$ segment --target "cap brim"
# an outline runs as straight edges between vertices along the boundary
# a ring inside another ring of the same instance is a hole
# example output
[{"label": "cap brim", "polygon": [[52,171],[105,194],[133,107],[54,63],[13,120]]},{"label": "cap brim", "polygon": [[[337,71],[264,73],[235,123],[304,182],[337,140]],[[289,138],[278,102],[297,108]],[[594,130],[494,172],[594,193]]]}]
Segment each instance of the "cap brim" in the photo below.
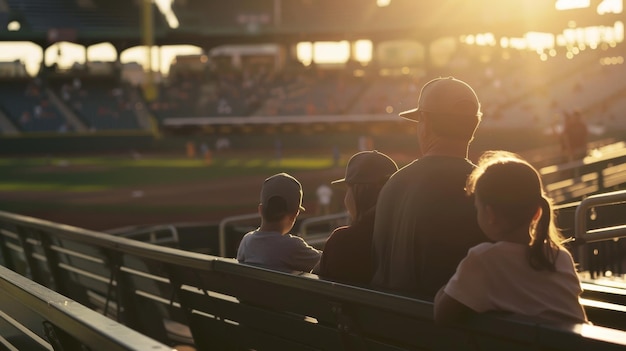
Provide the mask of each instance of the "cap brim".
[{"label": "cap brim", "polygon": [[399,113],[399,116],[405,119],[416,122],[417,120],[418,115],[419,111],[418,108],[415,108],[410,110],[404,111]]}]

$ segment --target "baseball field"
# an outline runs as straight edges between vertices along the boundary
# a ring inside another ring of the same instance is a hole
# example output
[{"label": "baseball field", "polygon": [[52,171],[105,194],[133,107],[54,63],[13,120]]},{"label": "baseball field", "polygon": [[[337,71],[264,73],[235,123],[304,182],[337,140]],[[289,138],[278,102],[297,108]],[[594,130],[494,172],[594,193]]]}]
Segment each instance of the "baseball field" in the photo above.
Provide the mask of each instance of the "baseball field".
[{"label": "baseball field", "polygon": [[[300,180],[304,190],[304,205],[307,209],[303,216],[315,215],[317,208],[315,190],[319,185],[342,177],[345,165],[352,152],[342,153],[337,161],[328,153],[301,150],[290,152],[284,151],[280,158],[270,151],[245,150],[215,153],[210,158],[171,154],[165,155],[153,154],[35,157],[0,157],[0,210],[21,214],[88,229],[103,230],[135,225],[159,224],[189,222],[204,222],[215,223],[227,216],[256,212],[261,184],[266,177],[279,172],[288,172]],[[342,210],[343,188],[334,187],[333,208],[338,211]],[[398,154],[394,156],[399,164],[406,163],[410,158]]]},{"label": "baseball field", "polygon": [[[308,209],[300,218],[317,215],[317,197],[315,193],[318,186],[342,177],[348,160],[358,149],[357,136],[334,135],[294,135],[286,140],[279,153],[273,145],[274,137],[254,139],[243,135],[239,141],[233,136],[234,147],[214,152],[207,159],[199,152],[192,156],[186,153],[184,139],[174,141],[174,148],[116,152],[81,150],[70,152],[18,154],[5,153],[0,156],[0,211],[16,213],[88,229],[103,230],[138,225],[185,223],[217,223],[226,216],[256,213],[261,184],[266,177],[279,172],[288,172],[300,180],[304,190],[304,206]],[[555,140],[532,131],[495,132],[486,129],[480,130],[470,150],[470,159],[474,160],[483,149],[506,149],[517,152],[547,145],[557,146]],[[417,157],[417,145],[415,135],[397,133],[377,136],[373,147],[390,155],[401,167]],[[344,188],[334,185],[331,211],[343,211]],[[338,158],[333,152],[333,145],[339,145]]]}]

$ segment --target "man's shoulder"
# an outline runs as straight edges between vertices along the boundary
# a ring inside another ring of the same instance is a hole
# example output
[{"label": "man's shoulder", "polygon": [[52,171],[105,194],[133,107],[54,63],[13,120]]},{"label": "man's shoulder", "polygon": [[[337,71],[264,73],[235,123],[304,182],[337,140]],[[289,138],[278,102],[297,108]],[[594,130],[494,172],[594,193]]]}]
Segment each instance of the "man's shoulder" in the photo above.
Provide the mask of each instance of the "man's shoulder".
[{"label": "man's shoulder", "polygon": [[464,171],[471,170],[476,167],[472,162],[465,158],[458,157],[438,156],[428,156],[415,160],[407,165],[394,174],[394,178],[398,175],[406,176],[417,173],[423,172],[426,170],[437,170],[442,168],[457,169]]}]

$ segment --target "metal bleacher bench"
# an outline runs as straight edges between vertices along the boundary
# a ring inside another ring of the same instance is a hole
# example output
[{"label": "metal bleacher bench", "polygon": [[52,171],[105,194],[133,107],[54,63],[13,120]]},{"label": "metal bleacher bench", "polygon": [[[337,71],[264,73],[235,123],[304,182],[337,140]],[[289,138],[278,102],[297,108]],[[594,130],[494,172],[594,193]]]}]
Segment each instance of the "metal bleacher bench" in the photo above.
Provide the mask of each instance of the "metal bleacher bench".
[{"label": "metal bleacher bench", "polygon": [[30,351],[45,350],[141,350],[164,351],[171,350],[171,348],[110,319],[35,282],[0,265],[0,350],[26,350]]},{"label": "metal bleacher bench", "polygon": [[[0,252],[5,266],[29,278],[166,345],[188,345],[200,350],[336,350],[526,350],[530,349],[569,350],[626,350],[626,332],[612,325],[567,325],[553,326],[507,316],[481,315],[468,323],[451,328],[439,327],[433,323],[432,303],[395,294],[321,280],[317,276],[305,273],[285,273],[237,263],[234,259],[212,256],[164,247],[0,211]],[[605,321],[624,320],[624,311],[599,306]]]}]

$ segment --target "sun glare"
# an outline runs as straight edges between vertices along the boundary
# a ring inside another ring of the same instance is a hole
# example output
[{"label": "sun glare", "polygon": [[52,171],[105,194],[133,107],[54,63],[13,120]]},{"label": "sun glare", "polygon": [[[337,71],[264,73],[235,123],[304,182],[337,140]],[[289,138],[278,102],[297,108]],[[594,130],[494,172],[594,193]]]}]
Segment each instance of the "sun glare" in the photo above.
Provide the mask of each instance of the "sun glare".
[{"label": "sun glare", "polygon": [[597,7],[597,13],[600,15],[608,14],[612,13],[615,14],[619,14],[623,12],[623,0],[603,0]]},{"label": "sun glare", "polygon": [[[338,42],[315,42],[317,43],[303,42],[297,44],[297,56],[306,66],[314,62],[320,64],[325,64],[346,63],[350,58],[350,47],[351,43],[347,41],[342,41]],[[372,43],[368,40],[361,40],[354,43],[353,48],[353,58],[360,62],[369,62],[372,57]]]},{"label": "sun glare", "polygon": [[558,10],[568,10],[575,9],[586,8],[590,7],[590,0],[557,0],[555,4],[555,8]]}]

